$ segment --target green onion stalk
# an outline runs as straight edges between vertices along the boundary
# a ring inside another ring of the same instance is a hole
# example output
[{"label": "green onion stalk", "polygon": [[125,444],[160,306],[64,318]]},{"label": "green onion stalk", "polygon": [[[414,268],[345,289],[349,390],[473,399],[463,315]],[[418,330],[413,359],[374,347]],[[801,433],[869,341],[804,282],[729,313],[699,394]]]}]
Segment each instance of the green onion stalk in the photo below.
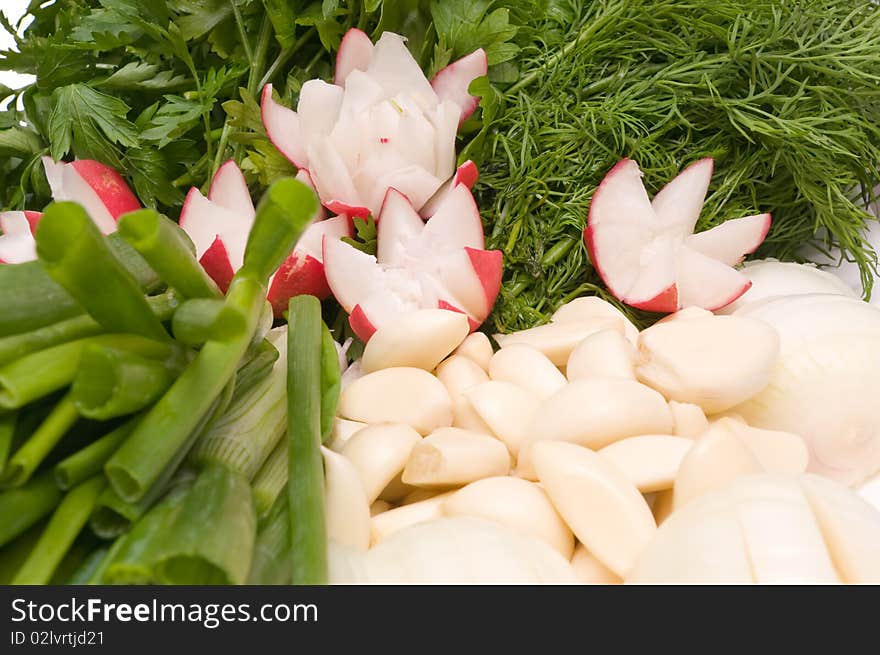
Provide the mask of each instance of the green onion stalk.
[{"label": "green onion stalk", "polygon": [[322,442],[326,442],[330,437],[337,408],[341,387],[341,370],[336,343],[333,338],[331,333],[326,324],[322,324],[321,355],[321,426]]},{"label": "green onion stalk", "polygon": [[171,385],[175,375],[179,370],[179,362],[154,360],[132,353],[92,344],[87,346],[83,351],[77,373],[72,385],[71,394],[78,410],[82,416],[96,420],[107,420],[137,412],[154,403]]},{"label": "green onion stalk", "polygon": [[0,413],[0,474],[6,466],[10,452],[12,451],[18,417],[16,413],[11,412],[4,414]]},{"label": "green onion stalk", "polygon": [[35,524],[7,545],[0,547],[0,585],[9,585],[30,554],[45,528],[46,520]]},{"label": "green onion stalk", "polygon": [[146,414],[135,430],[108,462],[105,469],[112,485],[121,498],[130,502],[140,500],[177,456],[183,451],[199,422],[209,410],[213,401],[233,377],[255,334],[265,303],[266,281],[291,251],[311,220],[318,206],[314,192],[305,185],[288,177],[274,183],[261,200],[245,251],[243,266],[234,277],[225,300],[224,312],[244,316],[247,329],[233,339],[208,341],[168,391]]},{"label": "green onion stalk", "polygon": [[289,306],[288,347],[288,452],[289,458],[288,505],[291,584],[319,585],[327,583],[327,540],[324,510],[324,477],[321,451],[322,371],[322,326],[320,302],[314,296],[299,296],[291,299]]},{"label": "green onion stalk", "polygon": [[212,462],[222,464],[239,473],[249,480],[253,478],[284,433],[287,421],[286,384],[286,347],[287,327],[280,327],[270,332],[268,339],[281,355],[267,375],[250,387],[238,386],[233,401],[228,409],[196,443],[191,454],[191,460],[199,466]]},{"label": "green onion stalk", "polygon": [[[0,337],[29,333],[83,314],[85,310],[69,292],[51,278],[40,261],[0,266],[0,306],[3,310],[0,314]],[[140,255],[117,234],[112,234],[107,239],[107,244],[114,255],[135,280],[142,293],[151,293],[161,288],[161,280]]]},{"label": "green onion stalk", "polygon": [[231,340],[249,328],[243,314],[231,313],[226,309],[226,303],[221,300],[204,298],[198,298],[183,302],[173,317],[172,330],[175,339],[188,345],[199,346],[210,340]]},{"label": "green onion stalk", "polygon": [[24,485],[0,492],[0,515],[3,519],[0,523],[0,547],[9,543],[51,512],[58,504],[61,499],[62,493],[56,484],[51,471],[45,471],[32,479]]},{"label": "green onion stalk", "polygon": [[157,579],[164,584],[245,584],[250,569],[256,533],[256,519],[249,485],[246,478],[222,465],[208,465],[201,473],[188,493],[180,512],[168,526],[161,537],[162,551],[156,560],[154,572]]},{"label": "green onion stalk", "polygon": [[50,276],[60,285],[100,324],[108,330],[134,334],[158,340],[165,340],[169,338],[165,329],[152,312],[134,276],[128,272],[110,248],[106,239],[81,205],[71,202],[57,202],[50,205],[44,213],[36,233],[36,246],[39,259]]},{"label": "green onion stalk", "polygon": [[107,334],[71,341],[27,355],[0,368],[0,410],[19,408],[71,384],[78,370],[82,353],[86,345],[95,345],[117,349],[156,359],[168,359],[179,352],[179,346],[169,341],[161,342],[131,334]]},{"label": "green onion stalk", "polygon": [[53,514],[49,522],[29,556],[13,579],[12,584],[19,585],[47,584],[51,579],[56,569],[85,525],[99,494],[106,483],[104,476],[100,475],[83,482],[68,492]]},{"label": "green onion stalk", "polygon": [[208,275],[195,257],[195,248],[188,236],[176,223],[150,209],[143,209],[123,215],[118,222],[120,235],[140,253],[150,265],[169,286],[175,289],[185,298],[220,298],[222,295],[218,287]]},{"label": "green onion stalk", "polygon": [[[0,338],[0,366],[32,353],[55,346],[102,333],[104,329],[90,316],[85,313],[58,322],[26,332]],[[179,301],[172,291],[154,296],[150,296],[145,299],[160,322],[170,320],[178,307]]]},{"label": "green onion stalk", "polygon": [[252,484],[252,489],[258,520],[263,522],[287,483],[288,477],[288,445],[286,440],[281,439],[254,477]]},{"label": "green onion stalk", "polygon": [[104,463],[114,453],[135,427],[137,418],[134,418],[94,441],[85,447],[64,459],[54,466],[55,481],[62,490],[66,490],[102,471]]},{"label": "green onion stalk", "polygon": [[252,564],[247,583],[253,585],[285,585],[290,584],[291,575],[290,552],[290,541],[288,507],[287,494],[279,494],[262,524],[257,535]]}]

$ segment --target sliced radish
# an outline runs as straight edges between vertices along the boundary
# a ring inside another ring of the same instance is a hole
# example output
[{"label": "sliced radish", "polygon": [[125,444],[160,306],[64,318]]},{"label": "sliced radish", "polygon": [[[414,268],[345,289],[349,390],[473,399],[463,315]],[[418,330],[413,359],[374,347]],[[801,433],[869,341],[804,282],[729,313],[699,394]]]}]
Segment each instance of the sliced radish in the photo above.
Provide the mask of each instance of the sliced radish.
[{"label": "sliced radish", "polygon": [[360,29],[351,28],[346,33],[341,41],[336,60],[334,83],[338,85],[344,85],[349,73],[354,70],[366,70],[370,63],[373,53],[373,45],[368,35]]},{"label": "sliced radish", "polygon": [[41,213],[32,211],[11,211],[7,212],[0,212],[0,256],[0,263],[16,264],[36,260],[36,246],[34,238],[37,225],[42,215]]},{"label": "sliced radish", "polygon": [[269,82],[263,89],[261,99],[261,117],[269,139],[284,156],[299,168],[305,167],[307,163],[307,157],[299,117],[296,112],[275,101],[272,96],[273,85]]},{"label": "sliced radish", "polygon": [[432,87],[441,100],[448,99],[456,103],[459,107],[461,112],[459,120],[459,124],[463,122],[471,115],[478,105],[480,98],[469,94],[468,87],[473,80],[487,74],[488,68],[488,61],[485,51],[481,48],[444,67],[434,77],[431,82]]},{"label": "sliced radish", "polygon": [[700,234],[692,234],[707,191],[713,168],[712,159],[703,159],[688,167],[661,190],[651,202],[645,190],[638,165],[633,160],[623,159],[607,174],[594,194],[584,235],[586,246],[596,269],[611,292],[626,304],[645,310],[666,313],[693,306],[714,310],[731,303],[748,290],[751,282],[732,267],[757,248],[766,236],[770,225],[770,214],[763,214],[729,221]]},{"label": "sliced radish", "polygon": [[459,311],[467,315],[472,329],[476,328],[490,312],[500,287],[501,275],[501,252],[482,250],[483,238],[479,213],[468,188],[460,184],[438,208],[434,216],[426,223],[422,222],[412,203],[396,189],[389,190],[383,203],[377,230],[377,257],[370,256],[339,240],[324,239],[324,259],[328,283],[337,299],[350,316],[350,325],[362,340],[367,341],[375,330],[405,314],[420,309],[438,308]]},{"label": "sliced radish", "polygon": [[117,171],[97,161],[91,160],[76,160],[70,163],[56,162],[46,155],[43,159],[46,176],[55,201],[72,201],[81,204],[102,232],[108,234],[116,231],[116,222],[121,215],[141,208],[140,202]]},{"label": "sliced radish", "polygon": [[[230,160],[220,167],[215,175],[207,198],[193,187],[188,194],[178,222],[193,241],[200,263],[223,291],[227,290],[234,274],[243,264],[244,251],[255,216],[255,209],[244,177],[235,162]],[[281,316],[290,298],[296,295],[308,294],[324,299],[330,292],[323,270],[322,244],[325,237],[336,240],[351,235],[351,222],[348,216],[343,215],[324,220],[323,210],[319,210],[314,222],[305,232],[294,250],[269,280],[267,297],[273,307],[276,316]],[[311,179],[307,170],[303,169],[296,177],[311,187]]]}]

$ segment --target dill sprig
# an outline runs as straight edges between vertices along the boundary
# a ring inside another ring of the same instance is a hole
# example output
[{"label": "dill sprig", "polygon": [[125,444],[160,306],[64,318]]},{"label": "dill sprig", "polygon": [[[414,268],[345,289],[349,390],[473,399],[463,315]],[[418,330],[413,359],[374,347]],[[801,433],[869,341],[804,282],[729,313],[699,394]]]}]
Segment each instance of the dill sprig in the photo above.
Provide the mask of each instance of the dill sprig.
[{"label": "dill sprig", "polygon": [[[872,2],[836,0],[570,0],[540,28],[519,57],[520,79],[496,100],[501,103],[477,152],[468,152],[482,160],[479,203],[489,224],[488,245],[505,252],[505,280],[493,317],[496,328],[507,331],[541,323],[564,301],[585,293],[606,294],[586,254],[581,237],[593,191],[604,174],[623,156],[636,159],[644,172],[646,185],[652,193],[688,163],[709,155],[716,159],[715,173],[698,229],[705,229],[730,218],[767,210],[774,214],[774,226],[758,255],[794,259],[808,242],[826,251],[839,246],[843,257],[858,264],[867,296],[877,270],[877,255],[864,240],[863,231],[871,216],[865,211],[880,170],[880,9]],[[636,315],[643,324],[651,317]]]}]

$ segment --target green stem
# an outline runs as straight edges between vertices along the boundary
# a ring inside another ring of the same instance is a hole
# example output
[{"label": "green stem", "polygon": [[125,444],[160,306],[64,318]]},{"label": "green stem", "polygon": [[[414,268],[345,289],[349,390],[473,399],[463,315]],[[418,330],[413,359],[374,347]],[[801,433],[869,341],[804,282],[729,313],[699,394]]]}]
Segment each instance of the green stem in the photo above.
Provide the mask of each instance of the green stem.
[{"label": "green stem", "polygon": [[289,304],[288,359],[288,450],[289,462],[288,505],[290,532],[291,584],[327,584],[326,526],[324,512],[324,478],[321,451],[321,351],[322,327],[320,302],[314,296],[297,296]]},{"label": "green stem", "polygon": [[7,462],[13,446],[13,440],[15,436],[17,420],[17,413],[7,413],[5,414],[0,414],[0,474],[2,474]]},{"label": "green stem", "polygon": [[247,582],[251,585],[285,585],[290,584],[291,567],[290,562],[290,547],[289,520],[286,494],[280,494],[277,499],[272,505],[264,524],[260,527],[255,544],[253,561]]},{"label": "green stem", "polygon": [[249,64],[253,67],[254,61],[253,52],[247,34],[242,16],[238,4],[235,0],[230,0],[237,27],[239,32],[240,40],[244,49]]},{"label": "green stem", "polygon": [[20,486],[28,481],[35,470],[79,418],[79,414],[69,393],[57,405],[39,427],[11,457],[0,479],[1,483],[11,486]]},{"label": "green stem", "polygon": [[203,471],[189,492],[180,512],[163,533],[163,548],[154,568],[156,579],[167,584],[245,584],[251,564],[256,530],[256,521],[249,485],[246,479],[222,466],[212,464]]},{"label": "green stem", "polygon": [[104,237],[81,205],[70,202],[55,202],[44,212],[36,238],[38,256],[51,277],[66,289],[95,320],[109,330],[138,334],[158,340],[168,339],[167,333],[152,312],[135,279],[111,252]]},{"label": "green stem", "polygon": [[92,317],[86,314],[82,314],[26,333],[0,338],[0,366],[23,356],[49,347],[101,333],[103,329]]},{"label": "green stem", "polygon": [[88,556],[71,576],[65,584],[70,585],[86,585],[90,579],[100,568],[109,552],[109,548],[104,547],[94,551]]},{"label": "green stem", "polygon": [[67,490],[102,470],[104,464],[117,449],[134,428],[138,419],[132,419],[124,424],[58,463],[54,469],[55,481],[61,489]]},{"label": "green stem", "polygon": [[49,513],[58,505],[62,495],[55,482],[51,471],[47,471],[35,477],[23,486],[0,492],[0,515],[3,519],[0,523],[0,546],[4,546],[32,526]]},{"label": "green stem", "polygon": [[278,498],[288,481],[288,443],[282,439],[275,447],[254,477],[252,484],[252,490],[256,512],[260,523],[264,520]]},{"label": "green stem", "polygon": [[135,413],[155,402],[170,386],[178,369],[172,364],[143,357],[136,354],[90,344],[84,349],[76,376],[71,387],[71,394],[78,410],[83,417],[95,420],[107,420]]},{"label": "green stem", "polygon": [[247,329],[247,322],[245,317],[239,313],[229,312],[223,300],[204,298],[196,298],[183,303],[174,315],[172,323],[172,332],[176,340],[188,345],[199,346],[210,340],[229,340],[241,335],[243,331]]},{"label": "green stem", "polygon": [[214,282],[207,274],[196,258],[193,245],[186,233],[174,222],[150,209],[145,209],[123,215],[118,223],[120,235],[142,255],[167,284],[177,290],[185,298],[221,298],[222,294]]},{"label": "green stem", "polygon": [[321,358],[321,426],[322,442],[326,442],[331,433],[339,399],[341,387],[341,372],[336,344],[328,327],[322,321]]},{"label": "green stem", "polygon": [[285,65],[306,43],[310,41],[317,29],[312,26],[295,42],[289,47],[282,50],[270,66],[259,82],[256,88],[260,89],[273,79],[279,69]]},{"label": "green stem", "polygon": [[12,581],[12,585],[31,585],[48,583],[63,558],[86,523],[99,494],[106,483],[103,476],[96,476],[70,490],[56,510],[32,552]]}]

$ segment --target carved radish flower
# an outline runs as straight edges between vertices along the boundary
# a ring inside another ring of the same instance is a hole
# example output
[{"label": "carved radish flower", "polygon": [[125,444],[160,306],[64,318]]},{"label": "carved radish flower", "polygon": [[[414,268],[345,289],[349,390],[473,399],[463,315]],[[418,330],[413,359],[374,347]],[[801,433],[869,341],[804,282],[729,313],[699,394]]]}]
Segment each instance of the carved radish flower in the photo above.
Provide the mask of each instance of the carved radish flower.
[{"label": "carved radish flower", "polygon": [[[234,161],[230,160],[220,167],[214,177],[206,198],[195,186],[189,191],[178,222],[194,243],[197,257],[206,271],[225,293],[235,272],[242,266],[246,242],[255,217],[255,209],[244,176]],[[323,212],[319,212],[314,222],[303,235],[294,250],[270,279],[267,296],[278,316],[286,309],[288,300],[293,296],[307,294],[325,298],[330,292],[324,273],[322,247],[324,237],[335,239],[350,235],[351,229],[350,219],[343,215],[325,219]],[[298,178],[310,185],[307,173],[302,171]]]},{"label": "carved radish flower", "polygon": [[442,69],[430,83],[406,47],[404,37],[386,31],[374,46],[364,32],[351,28],[342,40],[337,58],[334,84],[315,79],[303,84],[295,112],[272,99],[272,84],[264,86],[261,103],[263,123],[272,142],[298,168],[308,170],[323,204],[332,212],[354,216],[377,215],[389,188],[394,188],[407,196],[418,212],[455,172],[455,141],[458,124],[473,112],[478,100],[467,93],[469,83],[487,72],[486,52],[480,49]]},{"label": "carved radish flower", "polygon": [[[57,162],[47,156],[42,159],[54,201],[71,201],[81,204],[103,234],[116,232],[116,223],[121,215],[141,208],[141,204],[119,173],[114,169],[94,160],[75,160],[71,162]],[[9,211],[0,214],[0,263],[20,263],[37,259],[34,236],[41,213],[34,211]]]}]

